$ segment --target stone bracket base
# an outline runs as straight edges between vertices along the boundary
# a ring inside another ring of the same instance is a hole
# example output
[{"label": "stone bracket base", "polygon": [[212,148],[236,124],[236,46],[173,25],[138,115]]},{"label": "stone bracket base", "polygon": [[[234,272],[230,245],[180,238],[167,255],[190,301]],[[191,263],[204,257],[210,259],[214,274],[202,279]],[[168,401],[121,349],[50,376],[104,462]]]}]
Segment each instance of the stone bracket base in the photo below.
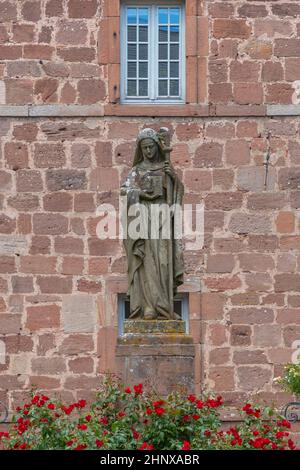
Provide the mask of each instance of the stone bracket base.
[{"label": "stone bracket base", "polygon": [[118,339],[116,350],[116,358],[117,372],[126,386],[131,386],[142,383],[146,389],[151,390],[165,396],[175,390],[179,390],[189,393],[194,393],[194,373],[195,349],[192,337],[180,332],[185,330],[178,324],[174,329],[174,322],[172,325],[167,321],[162,321],[160,325],[146,325],[147,322],[137,325],[132,324],[126,327],[125,331],[131,331]]}]

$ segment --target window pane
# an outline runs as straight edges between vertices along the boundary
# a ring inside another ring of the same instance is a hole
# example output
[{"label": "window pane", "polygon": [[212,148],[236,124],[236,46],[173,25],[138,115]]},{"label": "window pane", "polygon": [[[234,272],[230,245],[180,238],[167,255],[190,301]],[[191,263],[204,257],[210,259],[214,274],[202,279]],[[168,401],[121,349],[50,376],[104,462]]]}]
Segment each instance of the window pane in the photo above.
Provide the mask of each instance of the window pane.
[{"label": "window pane", "polygon": [[170,8],[170,24],[179,24],[179,8]]},{"label": "window pane", "polygon": [[179,44],[170,44],[170,59],[173,60],[178,60],[179,58]]},{"label": "window pane", "polygon": [[177,62],[171,62],[170,65],[170,77],[175,78],[179,78],[179,63]]},{"label": "window pane", "polygon": [[168,40],[168,26],[159,26],[159,42],[167,42]]},{"label": "window pane", "polygon": [[139,8],[139,24],[148,24],[148,9],[146,8]]},{"label": "window pane", "polygon": [[171,26],[170,29],[170,41],[173,42],[179,42],[179,26]]},{"label": "window pane", "polygon": [[168,80],[159,80],[159,96],[167,96],[168,94]]},{"label": "window pane", "polygon": [[148,63],[146,62],[139,62],[139,77],[142,78],[148,78]]},{"label": "window pane", "polygon": [[136,44],[128,44],[128,60],[136,60],[137,56],[137,48]]},{"label": "window pane", "polygon": [[148,60],[148,45],[146,44],[140,44],[139,47],[139,59],[142,60]]},{"label": "window pane", "polygon": [[137,67],[136,62],[128,62],[127,67],[127,74],[129,78],[134,78],[136,77]]},{"label": "window pane", "polygon": [[159,47],[159,59],[163,60],[167,60],[168,58],[168,45],[166,44],[160,44]]},{"label": "window pane", "polygon": [[168,9],[166,8],[159,8],[159,24],[168,24]]},{"label": "window pane", "polygon": [[160,62],[159,65],[159,78],[164,78],[168,77],[168,63],[166,62]]},{"label": "window pane", "polygon": [[137,33],[136,35],[137,29],[137,27],[135,26],[128,26],[128,41],[131,42],[136,42],[137,38]]},{"label": "window pane", "polygon": [[127,8],[127,18],[128,24],[136,24],[137,22],[137,9],[135,8]]},{"label": "window pane", "polygon": [[173,96],[179,96],[179,80],[170,80],[170,95]]},{"label": "window pane", "polygon": [[130,96],[136,96],[136,89],[137,81],[135,80],[128,80],[127,83],[127,95]]},{"label": "window pane", "polygon": [[148,81],[146,80],[139,80],[139,96],[147,96],[148,94]]},{"label": "window pane", "polygon": [[140,26],[139,29],[139,41],[142,42],[148,42],[148,26]]}]

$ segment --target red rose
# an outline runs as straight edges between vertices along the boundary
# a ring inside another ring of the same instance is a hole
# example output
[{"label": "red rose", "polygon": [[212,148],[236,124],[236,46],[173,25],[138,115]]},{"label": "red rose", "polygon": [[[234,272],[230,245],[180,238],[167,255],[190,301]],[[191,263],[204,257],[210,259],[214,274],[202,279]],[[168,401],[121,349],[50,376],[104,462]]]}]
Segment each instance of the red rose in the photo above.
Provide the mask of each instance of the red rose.
[{"label": "red rose", "polygon": [[87,402],[85,401],[87,400],[80,400],[78,401],[78,405],[80,408],[84,408],[85,407]]},{"label": "red rose", "polygon": [[164,400],[161,400],[157,401],[153,403],[153,407],[159,407],[165,403],[165,402]]},{"label": "red rose", "polygon": [[189,395],[187,399],[189,400],[187,401],[194,402],[196,401],[196,399],[195,395],[191,394],[192,395]]},{"label": "red rose", "polygon": [[104,445],[104,442],[100,440],[97,439],[95,442],[97,447],[100,448]]},{"label": "red rose", "polygon": [[135,391],[136,396],[137,395],[142,394],[143,390],[143,385],[141,384],[137,384],[139,385],[136,385],[133,387]]},{"label": "red rose", "polygon": [[70,405],[69,407],[63,406],[61,408],[65,413],[66,415],[70,415],[74,409],[74,405]]},{"label": "red rose", "polygon": [[292,439],[289,439],[288,442],[288,446],[290,450],[295,450],[296,448],[296,447]]},{"label": "red rose", "polygon": [[75,448],[74,449],[74,450],[78,450],[77,451],[86,449],[87,447],[87,445],[85,444],[80,444]]},{"label": "red rose", "polygon": [[125,391],[125,393],[130,394],[131,393],[131,389],[130,388],[126,388]]},{"label": "red rose", "polygon": [[33,404],[37,404],[39,400],[39,396],[37,395],[36,395],[32,398],[31,403]]},{"label": "red rose", "polygon": [[277,424],[278,426],[285,427],[289,429],[291,428],[291,424],[288,420],[284,419],[282,421],[278,421]]},{"label": "red rose", "polygon": [[190,442],[188,441],[184,441],[181,449],[184,450],[189,450],[191,449]]},{"label": "red rose", "polygon": [[154,412],[153,411],[151,408],[147,408],[146,410],[146,414],[149,415],[150,415]]},{"label": "red rose", "polygon": [[92,417],[91,415],[87,415],[85,418],[86,421],[89,422],[91,421]]},{"label": "red rose", "polygon": [[201,400],[197,400],[196,403],[197,410],[198,409],[202,409],[204,405],[204,404]]},{"label": "red rose", "polygon": [[49,403],[47,406],[48,409],[50,410],[54,410],[55,409],[55,405],[53,403]]},{"label": "red rose", "polygon": [[78,424],[77,426],[79,430],[87,430],[87,425],[85,424]]},{"label": "red rose", "polygon": [[155,411],[156,414],[160,416],[161,415],[165,413],[166,412],[165,409],[161,408],[156,408]]}]

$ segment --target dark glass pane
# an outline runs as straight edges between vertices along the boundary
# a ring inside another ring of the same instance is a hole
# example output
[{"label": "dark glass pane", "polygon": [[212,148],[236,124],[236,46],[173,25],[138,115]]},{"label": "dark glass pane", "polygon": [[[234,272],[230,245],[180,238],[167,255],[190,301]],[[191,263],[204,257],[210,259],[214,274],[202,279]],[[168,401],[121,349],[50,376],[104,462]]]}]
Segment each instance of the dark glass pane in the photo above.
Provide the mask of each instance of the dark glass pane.
[{"label": "dark glass pane", "polygon": [[168,94],[168,80],[159,80],[159,96],[167,96]]},{"label": "dark glass pane", "polygon": [[179,96],[179,80],[170,80],[170,95],[173,96]]},{"label": "dark glass pane", "polygon": [[139,62],[139,77],[142,78],[148,78],[148,62]]},{"label": "dark glass pane", "polygon": [[173,60],[178,60],[179,58],[179,44],[170,44],[170,59]]},{"label": "dark glass pane", "polygon": [[128,90],[127,93],[128,96],[136,96],[136,89],[137,81],[135,80],[128,80],[127,83]]},{"label": "dark glass pane", "polygon": [[136,77],[137,67],[136,62],[128,62],[127,67],[127,74],[129,78],[134,78]]},{"label": "dark glass pane", "polygon": [[171,62],[170,65],[170,77],[175,78],[179,78],[179,63],[177,62]]},{"label": "dark glass pane", "polygon": [[168,40],[168,26],[159,26],[159,42],[167,42]]},{"label": "dark glass pane", "polygon": [[142,42],[148,42],[148,26],[140,26],[139,29],[139,41]]},{"label": "dark glass pane", "polygon": [[148,45],[146,44],[140,44],[139,47],[139,60],[148,60]]},{"label": "dark glass pane", "polygon": [[179,26],[171,26],[170,29],[170,41],[173,42],[179,42]]},{"label": "dark glass pane", "polygon": [[[131,300],[127,299],[125,301],[125,318],[128,319],[129,319],[130,315],[130,301]],[[177,314],[177,311],[176,312]]]},{"label": "dark glass pane", "polygon": [[136,42],[137,38],[137,27],[135,26],[128,26],[128,41],[131,42]]},{"label": "dark glass pane", "polygon": [[182,316],[182,301],[180,300],[174,300],[174,312],[177,313],[181,318]]},{"label": "dark glass pane", "polygon": [[148,24],[148,9],[146,8],[139,8],[139,24]]},{"label": "dark glass pane", "polygon": [[159,62],[159,78],[164,78],[168,77],[168,62]]},{"label": "dark glass pane", "polygon": [[139,59],[142,60],[148,60],[148,44],[139,44]]},{"label": "dark glass pane", "polygon": [[168,24],[168,9],[166,8],[159,8],[159,24]]},{"label": "dark glass pane", "polygon": [[135,8],[127,8],[127,20],[128,24],[136,24],[137,22],[137,9]]},{"label": "dark glass pane", "polygon": [[140,80],[139,83],[139,96],[147,96],[148,94],[148,81],[146,80]]},{"label": "dark glass pane", "polygon": [[159,59],[162,60],[167,60],[168,58],[168,45],[166,44],[160,44],[159,47]]},{"label": "dark glass pane", "polygon": [[136,44],[128,44],[128,60],[136,60],[137,56],[137,48]]},{"label": "dark glass pane", "polygon": [[170,24],[179,24],[179,8],[171,8],[170,11]]}]

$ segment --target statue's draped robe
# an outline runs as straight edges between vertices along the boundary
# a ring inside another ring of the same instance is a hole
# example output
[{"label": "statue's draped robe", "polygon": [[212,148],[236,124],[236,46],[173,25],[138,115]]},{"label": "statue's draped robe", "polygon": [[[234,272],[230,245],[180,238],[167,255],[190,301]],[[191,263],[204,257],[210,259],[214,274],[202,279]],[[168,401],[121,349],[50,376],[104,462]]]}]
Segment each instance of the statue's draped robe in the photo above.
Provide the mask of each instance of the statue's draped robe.
[{"label": "statue's draped robe", "polygon": [[[155,313],[158,318],[174,319],[173,306],[173,296],[176,292],[177,287],[183,282],[183,254],[182,243],[180,239],[174,239],[174,218],[172,214],[169,220],[171,237],[167,239],[162,238],[163,225],[159,222],[159,236],[155,239],[151,239],[150,235],[152,222],[150,208],[152,204],[182,205],[183,191],[183,186],[176,175],[174,180],[163,171],[164,163],[153,164],[150,169],[145,167],[142,163],[132,168],[122,189],[121,193],[127,196],[127,214],[131,206],[138,203],[144,205],[148,210],[148,239],[142,232],[138,237],[130,238],[128,234],[124,242],[128,263],[128,294],[130,298],[130,306],[131,318],[143,318],[145,313]],[[151,201],[146,201],[140,198],[140,190],[145,190],[145,186],[154,184],[161,174],[162,190],[158,198]],[[132,217],[128,216],[127,221],[129,227]]]}]

